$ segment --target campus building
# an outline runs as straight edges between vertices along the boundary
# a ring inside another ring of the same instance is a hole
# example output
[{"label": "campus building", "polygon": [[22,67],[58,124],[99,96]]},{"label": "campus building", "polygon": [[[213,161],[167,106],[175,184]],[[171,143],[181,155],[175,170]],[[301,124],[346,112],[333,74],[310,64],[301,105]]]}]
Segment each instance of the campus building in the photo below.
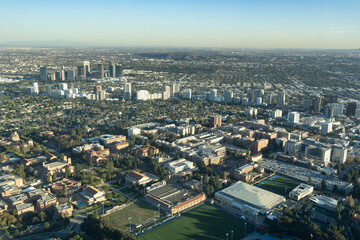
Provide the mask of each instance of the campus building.
[{"label": "campus building", "polygon": [[285,201],[284,197],[251,185],[240,181],[216,193],[215,194],[215,199],[219,202],[220,206],[230,211],[234,210],[236,211],[240,210],[240,211],[249,213],[253,215],[264,214],[279,205]]},{"label": "campus building", "polygon": [[203,193],[198,193],[192,190],[188,189],[184,189],[179,186],[170,184],[168,185],[163,185],[157,188],[151,190],[146,193],[145,200],[152,205],[159,208],[164,211],[173,215],[188,209],[206,200],[206,195]]},{"label": "campus building", "polygon": [[306,184],[301,183],[300,185],[295,188],[289,193],[289,197],[293,199],[298,201],[307,196],[311,195],[314,189],[314,187]]}]

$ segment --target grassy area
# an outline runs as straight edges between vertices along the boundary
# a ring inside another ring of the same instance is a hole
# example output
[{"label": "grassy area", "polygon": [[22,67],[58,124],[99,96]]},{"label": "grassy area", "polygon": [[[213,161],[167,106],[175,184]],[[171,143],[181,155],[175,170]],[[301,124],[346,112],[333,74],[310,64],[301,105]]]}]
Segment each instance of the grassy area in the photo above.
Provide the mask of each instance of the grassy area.
[{"label": "grassy area", "polygon": [[[153,218],[158,214],[157,209],[144,201],[140,200],[133,204],[119,211],[110,214],[104,217],[104,220],[108,222],[112,227],[117,228],[123,231],[129,229],[129,222],[128,218],[131,217],[131,223],[133,227],[141,223],[145,224],[146,221],[150,221]],[[165,214],[161,212],[160,213],[162,217]]]},{"label": "grassy area", "polygon": [[255,185],[261,188],[283,196],[287,195],[290,191],[301,183],[301,181],[295,179],[280,175],[275,175]]},{"label": "grassy area", "polygon": [[[226,239],[226,235],[228,232],[228,239],[239,239],[245,235],[245,222],[241,219],[227,213],[209,205],[204,205],[196,209],[186,213],[180,217],[167,223],[140,236],[139,239],[144,240],[154,240],[170,239],[174,240],[189,239]],[[248,234],[254,230],[254,226],[250,224],[246,224],[246,233]],[[233,231],[233,238],[231,235],[231,231]]]}]

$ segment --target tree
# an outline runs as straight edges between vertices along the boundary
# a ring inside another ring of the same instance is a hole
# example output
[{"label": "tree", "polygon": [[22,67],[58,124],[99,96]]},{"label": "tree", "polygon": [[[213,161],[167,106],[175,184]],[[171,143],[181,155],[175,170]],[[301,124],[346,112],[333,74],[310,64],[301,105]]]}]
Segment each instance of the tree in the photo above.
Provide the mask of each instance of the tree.
[{"label": "tree", "polygon": [[312,180],[310,176],[309,175],[308,182],[306,182],[310,185],[312,185]]},{"label": "tree", "polygon": [[64,176],[66,177],[64,178],[69,178],[71,176],[71,172],[70,172],[69,168],[66,168]]},{"label": "tree", "polygon": [[354,207],[355,203],[355,201],[351,195],[345,198],[346,205],[350,207],[350,208]]},{"label": "tree", "polygon": [[64,186],[63,184],[62,189],[60,193],[60,196],[67,196],[68,190],[68,188],[65,184]]},{"label": "tree", "polygon": [[43,222],[46,220],[47,216],[47,214],[43,211],[42,211],[39,213],[40,221]]},{"label": "tree", "polygon": [[325,179],[322,179],[321,185],[321,189],[324,190],[328,189],[327,188],[327,185]]},{"label": "tree", "polygon": [[6,153],[2,152],[0,154],[0,163],[2,163],[5,159],[5,154]]},{"label": "tree", "polygon": [[56,171],[52,176],[53,183],[54,182],[58,181],[57,180],[57,176]]},{"label": "tree", "polygon": [[44,228],[48,229],[50,226],[51,225],[47,222],[44,223]]},{"label": "tree", "polygon": [[47,174],[47,180],[46,178],[47,183],[51,183],[52,182],[52,178],[50,174]]}]

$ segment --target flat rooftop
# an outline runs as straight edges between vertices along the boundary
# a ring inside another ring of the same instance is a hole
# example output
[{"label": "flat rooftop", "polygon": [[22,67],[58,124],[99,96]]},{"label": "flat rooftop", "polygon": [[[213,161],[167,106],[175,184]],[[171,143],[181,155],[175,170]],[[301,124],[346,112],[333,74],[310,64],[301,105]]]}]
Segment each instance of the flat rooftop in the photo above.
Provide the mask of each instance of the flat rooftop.
[{"label": "flat rooftop", "polygon": [[148,191],[148,194],[150,194],[155,197],[160,199],[165,202],[166,202],[172,205],[176,205],[177,203],[185,201],[191,197],[192,197],[198,194],[194,191],[188,189],[184,189],[180,187],[175,185],[170,184],[155,189],[153,190]]},{"label": "flat rooftop", "polygon": [[261,209],[266,208],[271,208],[272,205],[279,203],[285,200],[285,198],[279,195],[257,187],[240,181],[223,190],[218,193],[234,199],[238,199],[244,202],[248,203]]}]

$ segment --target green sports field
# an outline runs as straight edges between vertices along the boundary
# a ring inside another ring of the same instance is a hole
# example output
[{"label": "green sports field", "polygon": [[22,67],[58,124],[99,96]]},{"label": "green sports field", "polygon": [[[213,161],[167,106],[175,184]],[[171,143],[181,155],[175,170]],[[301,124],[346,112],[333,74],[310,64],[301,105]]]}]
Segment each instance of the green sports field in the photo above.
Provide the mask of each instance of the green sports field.
[{"label": "green sports field", "polygon": [[295,179],[280,175],[275,175],[255,185],[261,188],[283,196],[288,195],[289,192],[294,188],[300,184],[301,182]]},{"label": "green sports field", "polygon": [[[142,200],[138,200],[129,206],[119,211],[110,214],[104,217],[104,220],[108,222],[112,227],[119,229],[122,231],[129,230],[129,217],[131,217],[131,223],[133,228],[140,223],[145,224],[152,221],[158,214],[158,210],[154,207]],[[160,211],[160,215],[163,217],[164,213]]]},{"label": "green sports field", "polygon": [[[243,220],[209,205],[203,205],[203,206],[184,214],[180,217],[167,223],[140,236],[139,239],[144,240],[166,240],[170,239],[172,240],[195,239],[226,239],[226,235],[228,232],[228,240],[234,239],[239,239],[245,235],[245,225],[246,227],[246,233],[248,234],[254,231],[254,226],[250,224],[245,224]],[[233,230],[233,238],[231,234],[231,230]]]}]

